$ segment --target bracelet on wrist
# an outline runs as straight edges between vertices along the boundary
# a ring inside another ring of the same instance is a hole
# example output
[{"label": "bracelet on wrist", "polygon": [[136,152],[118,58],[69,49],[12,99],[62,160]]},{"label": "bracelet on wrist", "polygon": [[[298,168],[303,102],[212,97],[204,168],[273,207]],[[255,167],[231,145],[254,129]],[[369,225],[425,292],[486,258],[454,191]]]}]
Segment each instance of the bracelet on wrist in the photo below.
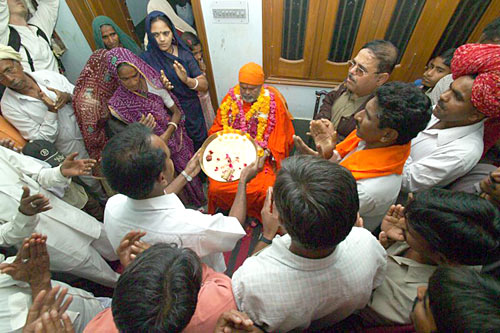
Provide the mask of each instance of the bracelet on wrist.
[{"label": "bracelet on wrist", "polygon": [[174,131],[176,131],[178,129],[178,125],[174,122],[169,122],[167,126],[167,127],[171,125],[174,127]]},{"label": "bracelet on wrist", "polygon": [[191,182],[193,178],[185,172],[185,171],[184,169],[181,173],[181,175],[183,175],[187,182]]},{"label": "bracelet on wrist", "polygon": [[196,78],[194,78],[195,82],[195,83],[194,87],[193,87],[189,89],[194,90],[198,87],[199,83],[198,79]]}]

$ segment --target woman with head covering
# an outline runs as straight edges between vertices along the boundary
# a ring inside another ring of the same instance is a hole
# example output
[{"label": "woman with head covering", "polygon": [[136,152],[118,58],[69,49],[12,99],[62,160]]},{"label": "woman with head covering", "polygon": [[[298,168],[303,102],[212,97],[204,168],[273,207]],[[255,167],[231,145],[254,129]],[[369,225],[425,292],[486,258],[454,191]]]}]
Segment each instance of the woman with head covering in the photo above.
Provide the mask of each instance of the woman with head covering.
[{"label": "woman with head covering", "polygon": [[106,123],[110,116],[107,104],[118,86],[117,80],[111,76],[108,70],[108,62],[107,51],[103,49],[98,49],[90,57],[77,80],[73,95],[73,106],[75,115],[82,134],[85,146],[91,158],[99,161],[104,147],[107,142],[105,127]]},{"label": "woman with head covering", "polygon": [[92,24],[94,39],[97,47],[105,49],[110,50],[116,47],[123,47],[133,52],[134,54],[139,55],[143,50],[136,44],[134,40],[116,25],[113,20],[106,16],[98,16],[93,20]]},{"label": "woman with head covering", "polygon": [[[181,173],[185,168],[188,162],[194,154],[193,143],[186,133],[181,105],[175,96],[166,89],[169,83],[164,74],[160,74],[138,57],[128,50],[123,48],[115,48],[109,51],[109,70],[112,76],[119,82],[119,86],[108,103],[111,114],[125,123],[139,122],[147,116],[154,118],[153,132],[166,142],[171,152],[171,156],[176,172]],[[205,200],[200,178],[196,177],[185,186],[185,201],[201,207]]]},{"label": "woman with head covering", "polygon": [[164,13],[157,11],[152,11],[146,18],[146,29],[149,43],[146,51],[141,56],[146,62],[158,71],[163,70],[168,79],[173,86],[173,92],[177,97],[186,115],[186,131],[193,141],[196,150],[200,147],[207,136],[207,132],[201,105],[197,95],[198,91],[207,91],[208,87],[208,82],[199,67],[190,50],[179,37],[172,23]]}]

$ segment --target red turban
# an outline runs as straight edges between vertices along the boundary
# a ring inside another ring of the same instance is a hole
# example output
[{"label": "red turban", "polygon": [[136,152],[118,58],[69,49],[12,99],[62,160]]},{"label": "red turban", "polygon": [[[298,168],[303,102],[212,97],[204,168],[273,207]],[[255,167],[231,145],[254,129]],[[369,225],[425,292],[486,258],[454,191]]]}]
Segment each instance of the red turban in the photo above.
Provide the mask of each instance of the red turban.
[{"label": "red turban", "polygon": [[262,85],[264,82],[264,72],[262,67],[256,63],[250,62],[241,67],[239,74],[239,82],[252,85]]},{"label": "red turban", "polygon": [[451,64],[451,69],[454,80],[465,75],[477,75],[472,86],[471,102],[476,108],[479,111],[488,117],[485,124],[484,143],[485,144],[484,151],[486,152],[500,137],[500,45],[490,44],[464,44],[455,51]]}]

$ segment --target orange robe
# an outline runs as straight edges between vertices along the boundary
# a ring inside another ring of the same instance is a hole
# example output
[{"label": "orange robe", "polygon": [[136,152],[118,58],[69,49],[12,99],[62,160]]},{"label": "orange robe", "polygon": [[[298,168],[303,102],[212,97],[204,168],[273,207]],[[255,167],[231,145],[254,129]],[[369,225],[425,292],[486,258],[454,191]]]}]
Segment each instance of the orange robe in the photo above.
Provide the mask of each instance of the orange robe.
[{"label": "orange robe", "polygon": [[[269,137],[268,144],[268,148],[271,152],[276,162],[276,169],[279,169],[281,162],[284,158],[288,157],[293,146],[293,140],[294,130],[292,122],[292,118],[287,109],[286,103],[280,92],[275,88],[267,86],[270,91],[275,94],[276,112],[276,125]],[[247,185],[247,215],[261,219],[260,212],[263,206],[268,188],[273,186],[276,176],[275,172],[269,158],[268,158],[265,163],[262,171],[251,181]],[[238,181],[225,183],[219,182],[209,178],[208,195],[208,212],[213,215],[218,207],[224,210],[230,210],[236,194],[237,190]],[[221,118],[220,109],[218,109],[216,118],[208,134],[210,135],[223,129]],[[245,113],[249,111],[252,104],[243,102],[243,108]],[[228,93],[224,98],[221,104],[229,97]]]}]

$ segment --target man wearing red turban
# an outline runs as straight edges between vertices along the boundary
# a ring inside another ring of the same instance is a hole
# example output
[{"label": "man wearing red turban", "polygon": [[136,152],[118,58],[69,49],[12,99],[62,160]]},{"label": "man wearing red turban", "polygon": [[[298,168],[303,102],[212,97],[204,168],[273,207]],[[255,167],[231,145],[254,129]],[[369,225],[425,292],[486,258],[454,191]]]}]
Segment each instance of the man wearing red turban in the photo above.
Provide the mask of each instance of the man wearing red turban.
[{"label": "man wearing red turban", "polygon": [[[252,62],[243,66],[239,72],[239,84],[232,88],[224,98],[219,108],[213,125],[209,131],[209,135],[225,129],[236,129],[245,131],[253,137],[259,146],[269,152],[269,156],[264,165],[263,169],[247,186],[247,215],[261,220],[260,212],[263,206],[268,188],[273,186],[277,170],[280,166],[281,161],[290,154],[293,144],[294,129],[292,124],[291,117],[288,112],[286,102],[280,92],[275,88],[264,84],[264,72],[261,66]],[[230,209],[237,190],[238,182],[222,183],[209,178],[208,195],[208,211],[212,214],[219,208],[225,210]],[[235,121],[232,116],[233,108],[239,108],[240,115],[247,115],[250,111],[254,114],[248,119],[242,116],[243,121]],[[265,238],[273,239],[274,235],[264,235]]]},{"label": "man wearing red turban", "polygon": [[485,124],[484,135],[484,151],[487,151],[500,137],[500,45],[490,44],[467,44],[458,48],[455,52],[452,60],[451,67],[454,80],[465,75],[471,75],[475,77],[471,93],[471,101],[475,108],[487,117]]},{"label": "man wearing red turban", "polygon": [[423,190],[434,186],[443,187],[468,173],[478,162],[484,150],[492,146],[499,137],[500,93],[499,81],[500,67],[500,46],[491,44],[467,44],[460,47],[455,51],[451,66],[454,81],[450,85],[448,90],[442,93],[433,111],[433,116],[426,128],[412,142],[411,153],[405,165],[403,181],[403,192],[413,192]]}]

